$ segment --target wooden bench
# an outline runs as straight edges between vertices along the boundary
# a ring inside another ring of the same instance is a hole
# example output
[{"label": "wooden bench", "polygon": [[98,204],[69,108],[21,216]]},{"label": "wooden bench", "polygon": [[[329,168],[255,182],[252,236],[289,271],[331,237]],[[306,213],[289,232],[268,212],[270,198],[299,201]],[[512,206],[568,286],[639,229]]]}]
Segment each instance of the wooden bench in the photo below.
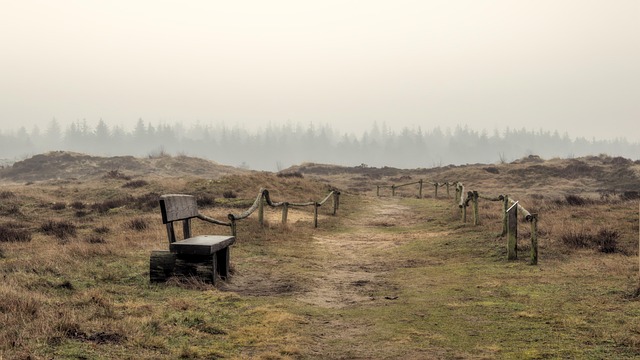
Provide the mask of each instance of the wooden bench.
[{"label": "wooden bench", "polygon": [[[161,195],[159,200],[163,224],[166,224],[169,243],[169,251],[153,251],[150,260],[150,282],[165,282],[170,276],[196,277],[204,281],[215,285],[218,278],[225,279],[229,277],[229,260],[230,256],[229,246],[235,242],[235,237],[231,236],[209,235],[192,236],[191,227],[191,220],[195,218],[219,225],[228,225],[203,215],[198,212],[195,196],[178,194]],[[181,240],[177,240],[174,222],[182,222],[183,236]]]}]

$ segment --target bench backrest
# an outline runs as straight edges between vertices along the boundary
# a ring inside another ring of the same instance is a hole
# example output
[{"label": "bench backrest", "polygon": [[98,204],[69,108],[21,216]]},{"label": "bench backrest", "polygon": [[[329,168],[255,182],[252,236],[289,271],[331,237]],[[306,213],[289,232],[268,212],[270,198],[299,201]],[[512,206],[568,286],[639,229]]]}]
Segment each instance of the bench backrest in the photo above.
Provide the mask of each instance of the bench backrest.
[{"label": "bench backrest", "polygon": [[199,212],[198,212],[196,199],[193,195],[175,194],[160,195],[159,201],[162,217],[163,224],[166,224],[169,242],[172,243],[176,241],[176,237],[173,225],[173,221],[183,221],[183,234],[184,238],[191,238],[190,219],[198,216]]}]

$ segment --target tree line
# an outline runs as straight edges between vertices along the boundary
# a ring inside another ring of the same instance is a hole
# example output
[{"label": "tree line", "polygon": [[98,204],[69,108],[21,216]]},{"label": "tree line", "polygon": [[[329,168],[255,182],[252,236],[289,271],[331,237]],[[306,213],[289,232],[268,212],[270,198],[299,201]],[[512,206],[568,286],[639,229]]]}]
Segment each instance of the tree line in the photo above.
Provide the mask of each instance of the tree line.
[{"label": "tree line", "polygon": [[612,156],[622,156],[636,160],[640,153],[640,143],[631,143],[624,139],[604,140],[572,138],[566,133],[561,135],[556,131],[505,128],[501,131],[496,129],[490,134],[485,130],[480,131],[461,126],[424,130],[420,127],[396,129],[385,123],[374,123],[360,134],[341,132],[328,125],[292,123],[282,124],[270,124],[256,130],[221,123],[185,125],[144,122],[141,118],[130,131],[118,126],[110,126],[102,119],[93,127],[85,121],[76,121],[64,128],[53,118],[43,131],[37,126],[29,131],[23,127],[16,131],[0,132],[0,156],[6,164],[39,153],[55,150],[73,151],[102,156],[131,155],[135,156],[184,155],[205,158],[224,164],[259,170],[277,171],[292,165],[309,162],[354,166],[364,166],[410,168],[425,168],[454,164],[507,162],[529,155],[537,155],[543,158],[566,157],[606,154]]}]

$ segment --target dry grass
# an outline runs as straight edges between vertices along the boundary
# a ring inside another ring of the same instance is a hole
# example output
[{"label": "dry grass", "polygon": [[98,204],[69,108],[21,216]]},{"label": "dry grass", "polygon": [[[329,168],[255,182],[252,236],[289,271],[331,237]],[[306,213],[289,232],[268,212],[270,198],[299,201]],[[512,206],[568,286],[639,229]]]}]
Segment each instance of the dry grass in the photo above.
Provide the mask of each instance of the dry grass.
[{"label": "dry grass", "polygon": [[[338,217],[330,216],[330,206],[320,208],[320,227],[314,230],[312,208],[290,208],[287,225],[281,225],[281,210],[265,208],[265,227],[259,226],[254,217],[239,223],[237,244],[232,249],[232,280],[216,288],[194,279],[153,286],[147,282],[150,250],[167,248],[166,232],[156,206],[159,193],[189,193],[215,202],[203,205],[204,214],[221,219],[254,201],[260,187],[268,188],[274,201],[305,201],[325,197],[329,185],[312,181],[313,175],[282,177],[264,172],[211,180],[191,177],[148,179],[140,186],[123,186],[131,181],[120,177],[48,181],[27,185],[5,185],[0,193],[0,239],[18,229],[31,240],[0,241],[0,358],[132,358],[251,358],[274,359],[319,358],[632,358],[640,356],[640,302],[633,297],[637,284],[638,203],[627,186],[634,181],[624,176],[612,183],[607,196],[602,196],[604,173],[625,174],[617,161],[601,157],[576,162],[548,161],[465,168],[450,168],[407,174],[391,171],[334,174],[324,167],[322,175],[344,191]],[[431,175],[440,181],[466,179],[465,186],[489,197],[505,192],[539,217],[540,266],[527,265],[530,229],[524,221],[519,228],[519,261],[506,262],[505,239],[497,236],[502,230],[502,203],[480,200],[480,225],[460,222],[460,210],[442,187],[436,200],[432,187],[424,186],[424,199],[417,199],[417,185],[401,189],[396,199],[359,196],[343,190],[356,189],[375,195],[376,181],[414,181]],[[229,229],[194,220],[194,233],[226,234]],[[515,177],[518,181],[510,185],[504,179]],[[55,210],[53,204],[68,204]],[[238,197],[224,197],[230,191]]]}]

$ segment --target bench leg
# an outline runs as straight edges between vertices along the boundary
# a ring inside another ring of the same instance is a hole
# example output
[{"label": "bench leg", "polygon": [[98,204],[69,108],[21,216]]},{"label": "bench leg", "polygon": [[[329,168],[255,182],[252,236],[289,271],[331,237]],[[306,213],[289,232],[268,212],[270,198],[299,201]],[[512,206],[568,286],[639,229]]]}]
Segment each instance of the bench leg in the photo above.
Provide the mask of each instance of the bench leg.
[{"label": "bench leg", "polygon": [[169,277],[173,274],[176,263],[176,254],[171,253],[168,251],[152,251],[150,259],[150,282],[154,283],[163,282],[167,281]]},{"label": "bench leg", "polygon": [[220,250],[216,252],[215,256],[217,259],[217,271],[220,277],[225,280],[229,277],[229,265],[230,251],[229,246],[225,248]]}]

